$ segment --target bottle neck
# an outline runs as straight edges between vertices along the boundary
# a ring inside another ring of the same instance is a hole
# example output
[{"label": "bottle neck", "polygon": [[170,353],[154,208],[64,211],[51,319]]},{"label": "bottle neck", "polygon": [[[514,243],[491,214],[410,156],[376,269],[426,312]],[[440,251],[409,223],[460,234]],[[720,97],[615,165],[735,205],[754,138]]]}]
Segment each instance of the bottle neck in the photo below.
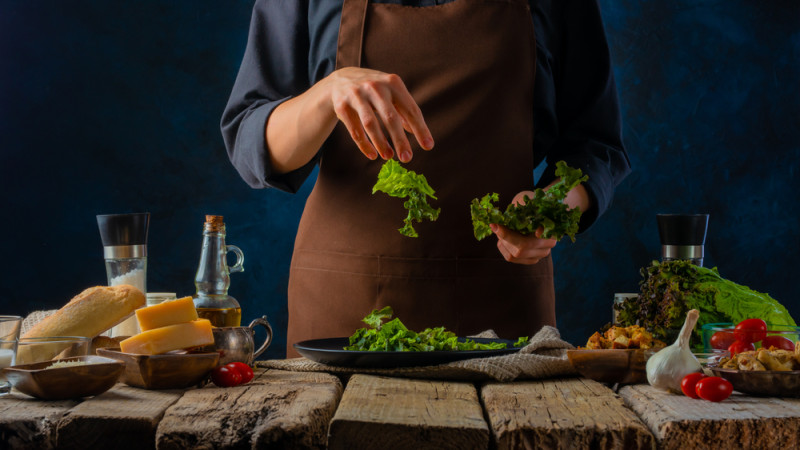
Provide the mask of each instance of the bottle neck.
[{"label": "bottle neck", "polygon": [[198,295],[203,295],[207,296],[216,295],[226,295],[230,286],[230,274],[227,262],[227,249],[225,243],[225,234],[224,227],[222,231],[211,231],[205,230],[204,235],[200,260],[195,279],[195,284]]}]

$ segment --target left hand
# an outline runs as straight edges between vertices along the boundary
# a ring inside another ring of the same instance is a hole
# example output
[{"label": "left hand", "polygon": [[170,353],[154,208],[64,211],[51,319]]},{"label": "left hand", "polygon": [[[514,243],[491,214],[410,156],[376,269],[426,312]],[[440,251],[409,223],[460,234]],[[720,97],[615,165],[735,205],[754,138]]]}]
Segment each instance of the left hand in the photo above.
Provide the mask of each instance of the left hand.
[{"label": "left hand", "polygon": [[[523,235],[504,226],[496,224],[491,224],[491,229],[498,239],[497,246],[506,261],[519,264],[532,265],[551,254],[551,249],[555,247],[558,241],[554,239],[544,239],[540,237],[543,230],[539,229],[532,235]],[[591,205],[587,191],[581,184],[568,193],[565,202],[570,208],[579,207],[585,212]],[[531,191],[523,191],[514,196],[513,204],[523,204],[526,194],[530,199],[535,194]]]},{"label": "left hand", "polygon": [[506,261],[519,264],[531,265],[537,263],[551,253],[551,249],[558,243],[555,239],[544,239],[540,238],[542,231],[540,228],[534,235],[523,235],[502,225],[492,224],[491,227],[498,239],[497,246]]}]

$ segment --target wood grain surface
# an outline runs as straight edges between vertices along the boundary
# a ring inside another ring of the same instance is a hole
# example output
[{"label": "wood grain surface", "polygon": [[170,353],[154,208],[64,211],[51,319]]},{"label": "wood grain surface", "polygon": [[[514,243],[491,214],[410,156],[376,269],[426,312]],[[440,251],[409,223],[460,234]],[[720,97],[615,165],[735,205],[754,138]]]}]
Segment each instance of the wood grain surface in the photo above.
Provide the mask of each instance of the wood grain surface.
[{"label": "wood grain surface", "polygon": [[403,379],[364,375],[352,375],[330,427],[329,448],[354,450],[359,449],[487,449],[489,445],[489,433],[475,387],[470,383]]},{"label": "wood grain surface", "polygon": [[220,388],[210,385],[202,389],[187,391],[179,401],[168,409],[157,430],[156,443],[158,449],[215,448],[286,448],[297,449],[325,447],[328,427],[342,393],[342,385],[338,378],[324,373],[307,373],[257,369],[255,379],[248,384],[230,388]]},{"label": "wood grain surface", "polygon": [[481,396],[497,448],[502,449],[532,448],[655,448],[656,440],[647,428],[613,391],[601,384],[587,379],[573,378],[568,379],[506,383],[487,383],[481,390]]},{"label": "wood grain surface", "polygon": [[61,418],[80,402],[72,400],[58,401],[41,401],[16,391],[0,397],[0,448],[17,449],[50,449],[56,447],[56,429]]},{"label": "wood grain surface", "polygon": [[96,397],[89,398],[73,408],[59,423],[57,429],[57,444],[59,449],[71,449],[104,448],[118,450],[155,448],[155,436],[158,425],[166,410],[182,396],[184,390],[160,391],[139,389],[119,384],[110,390]]},{"label": "wood grain surface", "polygon": [[620,396],[642,419],[657,437],[661,448],[668,449],[690,448],[705,449],[734,448],[800,448],[800,399],[786,399],[746,396],[736,392],[726,400],[717,403],[695,399],[658,390],[648,385],[626,386],[620,390]]}]

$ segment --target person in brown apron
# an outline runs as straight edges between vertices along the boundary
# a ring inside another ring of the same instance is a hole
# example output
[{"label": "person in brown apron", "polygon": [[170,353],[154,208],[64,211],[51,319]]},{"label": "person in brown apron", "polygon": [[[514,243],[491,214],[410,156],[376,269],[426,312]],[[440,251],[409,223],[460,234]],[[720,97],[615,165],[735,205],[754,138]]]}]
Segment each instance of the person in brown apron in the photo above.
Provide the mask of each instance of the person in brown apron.
[{"label": "person in brown apron", "polygon": [[[382,111],[369,111],[382,127],[382,135],[354,107],[349,110],[334,99],[310,104],[340,118],[329,136],[322,128],[308,146],[322,149],[317,181],[306,203],[295,242],[289,279],[287,355],[296,356],[292,344],[309,339],[348,336],[364,325],[360,320],[373,310],[389,305],[410,329],[443,326],[462,336],[493,328],[504,339],[533,335],[542,325],[555,325],[555,301],[552,261],[548,252],[556,242],[521,236],[506,229],[493,227],[498,239],[475,240],[469,213],[470,200],[497,191],[502,202],[509,202],[533,187],[533,91],[536,51],[531,13],[526,0],[455,0],[440,5],[420,7],[355,0],[343,0],[335,67],[340,74],[371,76],[397,75],[389,83],[401,82],[413,100],[411,107],[406,98],[388,99],[400,112],[389,117]],[[406,168],[424,174],[439,198],[430,202],[442,210],[438,221],[415,224],[419,238],[407,238],[398,232],[406,213],[402,200],[371,192],[384,159],[392,157],[402,160]],[[266,126],[266,141],[271,148],[276,139],[297,139],[292,128],[317,125],[302,121],[299,110],[289,105],[280,115],[276,110]],[[581,186],[569,201],[587,208],[590,198]],[[412,133],[412,140],[397,136],[399,126]],[[270,154],[270,164],[279,170],[282,163]],[[418,104],[420,116],[406,114]],[[419,150],[432,147],[431,137],[435,138],[435,148],[428,153]]]}]

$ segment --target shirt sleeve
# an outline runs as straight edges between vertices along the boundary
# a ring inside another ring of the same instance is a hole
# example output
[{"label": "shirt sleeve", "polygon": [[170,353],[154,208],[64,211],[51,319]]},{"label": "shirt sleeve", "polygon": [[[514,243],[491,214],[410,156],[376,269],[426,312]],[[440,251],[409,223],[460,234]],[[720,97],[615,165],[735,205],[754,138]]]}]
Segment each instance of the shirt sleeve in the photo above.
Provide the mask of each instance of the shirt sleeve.
[{"label": "shirt sleeve", "polygon": [[543,187],[554,180],[556,162],[563,160],[571,167],[580,168],[589,178],[585,185],[595,207],[583,215],[580,230],[585,230],[610,207],[615,188],[631,171],[629,159],[623,145],[621,115],[609,50],[597,0],[572,0],[548,12],[557,14],[543,25],[548,36],[543,44],[547,49],[538,48],[537,75],[543,74],[544,79],[536,83],[535,92],[542,110],[535,114],[537,131],[534,151],[544,147],[547,166],[538,183]]},{"label": "shirt sleeve", "polygon": [[308,56],[309,48],[307,10],[307,2],[292,0],[257,0],[253,9],[247,44],[237,77],[221,120],[221,130],[229,159],[246,183],[254,188],[272,187],[288,192],[296,192],[311,172],[317,161],[316,157],[303,167],[285,174],[273,174],[266,144],[265,127],[271,113],[282,102],[305,91],[308,87]]}]

